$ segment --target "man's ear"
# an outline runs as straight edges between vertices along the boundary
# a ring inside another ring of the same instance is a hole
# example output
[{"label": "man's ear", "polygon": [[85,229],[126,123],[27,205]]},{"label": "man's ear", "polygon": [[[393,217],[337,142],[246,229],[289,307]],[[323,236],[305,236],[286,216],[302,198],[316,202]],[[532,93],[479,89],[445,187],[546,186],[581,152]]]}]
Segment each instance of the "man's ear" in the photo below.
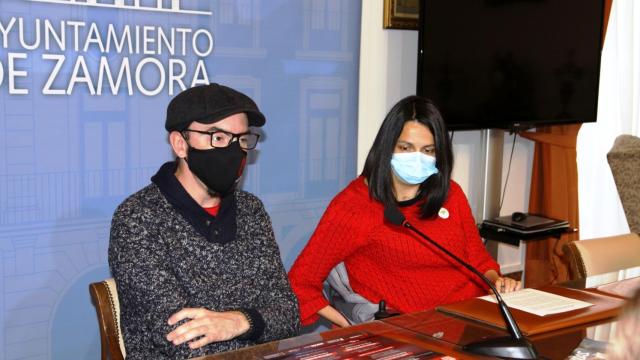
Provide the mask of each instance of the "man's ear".
[{"label": "man's ear", "polygon": [[183,136],[179,131],[172,131],[169,135],[169,142],[171,145],[172,149],[176,156],[180,158],[184,158],[187,156],[188,146],[187,142]]}]

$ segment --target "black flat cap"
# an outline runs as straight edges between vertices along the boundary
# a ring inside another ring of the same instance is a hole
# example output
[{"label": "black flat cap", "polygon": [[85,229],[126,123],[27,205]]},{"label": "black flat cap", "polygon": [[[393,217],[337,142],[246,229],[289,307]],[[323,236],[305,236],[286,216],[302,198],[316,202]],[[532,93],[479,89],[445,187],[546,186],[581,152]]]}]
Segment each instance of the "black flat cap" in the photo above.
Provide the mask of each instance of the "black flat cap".
[{"label": "black flat cap", "polygon": [[265,117],[259,110],[254,101],[244,94],[228,87],[214,83],[200,86],[187,89],[180,93],[172,99],[167,108],[165,127],[167,131],[180,131],[186,129],[192,121],[208,124],[213,123],[235,114],[240,113],[246,113],[250,126],[263,126],[265,123]]}]

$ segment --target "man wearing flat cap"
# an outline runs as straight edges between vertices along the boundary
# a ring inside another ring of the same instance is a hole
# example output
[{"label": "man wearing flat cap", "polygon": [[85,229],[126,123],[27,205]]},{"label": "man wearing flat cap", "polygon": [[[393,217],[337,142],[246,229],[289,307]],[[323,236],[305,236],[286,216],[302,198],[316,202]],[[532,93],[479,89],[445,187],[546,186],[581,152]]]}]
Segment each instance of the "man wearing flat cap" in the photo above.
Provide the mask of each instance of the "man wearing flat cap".
[{"label": "man wearing flat cap", "polygon": [[251,194],[235,188],[245,167],[247,152],[255,148],[259,137],[249,129],[264,125],[265,118],[250,97],[217,83],[188,89],[177,95],[168,106],[165,126],[176,159],[163,165],[151,179],[152,183],[127,199],[117,208],[112,220],[109,251],[110,268],[117,284],[121,310],[121,320],[127,360],[146,359],[185,359],[297,335],[299,322],[297,303],[288,283],[270,221],[261,201]]}]

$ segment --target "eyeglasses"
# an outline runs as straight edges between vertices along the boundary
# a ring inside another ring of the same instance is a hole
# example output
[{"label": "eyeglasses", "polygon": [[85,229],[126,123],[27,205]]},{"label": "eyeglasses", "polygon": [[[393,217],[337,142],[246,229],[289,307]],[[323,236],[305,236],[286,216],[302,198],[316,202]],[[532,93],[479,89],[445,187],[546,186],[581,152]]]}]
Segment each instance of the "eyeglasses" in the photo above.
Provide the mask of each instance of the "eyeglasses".
[{"label": "eyeglasses", "polygon": [[245,150],[251,150],[255,148],[260,136],[261,135],[249,132],[240,134],[235,134],[222,130],[216,129],[213,131],[203,131],[188,129],[184,130],[184,132],[193,132],[210,136],[210,145],[215,148],[223,148],[227,147],[236,139],[237,139],[241,148]]}]

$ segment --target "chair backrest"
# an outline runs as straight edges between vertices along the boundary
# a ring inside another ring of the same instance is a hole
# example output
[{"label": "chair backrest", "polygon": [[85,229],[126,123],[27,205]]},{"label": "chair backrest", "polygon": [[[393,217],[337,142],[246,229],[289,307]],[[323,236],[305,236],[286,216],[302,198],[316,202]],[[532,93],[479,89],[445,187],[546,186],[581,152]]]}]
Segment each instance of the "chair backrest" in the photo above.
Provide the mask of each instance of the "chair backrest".
[{"label": "chair backrest", "polygon": [[89,286],[90,294],[96,308],[100,329],[102,355],[101,359],[124,360],[126,353],[120,325],[120,308],[116,283],[112,277],[101,282],[91,283]]},{"label": "chair backrest", "polygon": [[640,138],[630,135],[620,135],[616,139],[611,149],[607,154],[607,158],[618,192],[631,233],[640,233],[640,191],[638,190],[640,186]]},{"label": "chair backrest", "polygon": [[[614,285],[617,281],[634,277],[640,276],[640,236],[636,234],[630,234],[569,242],[563,246],[563,251],[570,265],[572,279],[585,279],[585,286],[602,288],[603,284]],[[603,324],[587,329],[587,338],[602,341],[609,341],[615,329],[611,324]]]},{"label": "chair backrest", "polygon": [[640,244],[640,235],[632,233],[629,234],[570,242],[564,245],[563,251],[569,262],[573,279],[597,279],[597,276],[603,276],[607,274],[608,278],[601,278],[600,281],[588,281],[588,286],[597,286],[599,282],[601,283],[620,280],[628,276],[624,274],[620,275],[620,271],[629,271],[629,276],[635,276],[640,275]]}]

